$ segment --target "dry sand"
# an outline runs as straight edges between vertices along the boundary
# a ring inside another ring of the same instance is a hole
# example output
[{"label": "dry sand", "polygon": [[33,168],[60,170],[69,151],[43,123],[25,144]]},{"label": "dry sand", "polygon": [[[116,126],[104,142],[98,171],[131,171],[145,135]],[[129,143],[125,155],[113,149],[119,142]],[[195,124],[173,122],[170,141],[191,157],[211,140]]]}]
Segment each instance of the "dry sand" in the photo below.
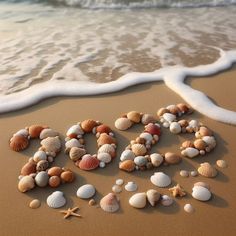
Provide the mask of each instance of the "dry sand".
[{"label": "dry sand", "polygon": [[[62,152],[57,158],[53,165],[65,166],[72,169],[76,174],[76,181],[71,184],[66,184],[57,188],[64,192],[68,201],[64,208],[80,206],[79,212],[84,218],[72,218],[65,220],[58,210],[48,208],[45,202],[48,195],[55,190],[48,188],[36,188],[26,194],[20,193],[17,189],[17,179],[21,168],[28,159],[39,147],[39,141],[32,141],[30,147],[25,152],[15,153],[8,148],[8,141],[12,134],[19,129],[32,124],[40,123],[45,124],[60,132],[63,138],[67,129],[76,122],[88,118],[100,120],[114,128],[114,122],[117,117],[130,110],[136,110],[155,114],[158,108],[171,104],[182,102],[181,98],[169,90],[163,83],[151,83],[133,87],[121,92],[108,95],[74,98],[52,98],[32,107],[0,116],[0,145],[1,187],[0,202],[1,206],[0,223],[0,235],[58,235],[105,235],[197,235],[236,235],[236,229],[236,200],[236,173],[234,165],[236,166],[235,151],[236,153],[235,137],[236,127],[231,126],[211,120],[196,112],[188,118],[198,118],[215,132],[218,144],[216,149],[206,156],[197,158],[193,160],[184,159],[181,164],[175,166],[161,167],[156,170],[165,172],[173,178],[173,184],[180,183],[188,193],[186,197],[179,199],[170,207],[158,206],[154,208],[149,206],[142,210],[134,209],[128,205],[128,199],[132,194],[125,191],[119,194],[121,205],[120,210],[114,214],[105,213],[99,208],[88,206],[88,201],[79,199],[75,195],[77,189],[81,184],[90,183],[96,186],[98,192],[95,197],[97,201],[106,193],[111,192],[111,188],[117,178],[122,178],[126,181],[134,181],[139,185],[138,192],[146,191],[150,188],[155,188],[148,179],[155,170],[130,174],[118,170],[119,155],[131,138],[136,137],[143,127],[138,125],[125,132],[114,130],[119,143],[117,158],[105,168],[89,172],[82,171],[75,167],[72,161]],[[205,92],[218,104],[236,111],[236,103],[235,82],[236,69],[206,78],[191,79],[187,80],[192,86]],[[180,169],[194,170],[203,160],[214,164],[217,159],[225,159],[230,167],[219,170],[219,175],[213,179],[208,179],[201,177],[181,178],[179,174]],[[180,144],[188,135],[175,136],[170,134],[167,130],[163,130],[163,134],[159,143],[154,146],[152,150],[160,152],[170,151],[179,152]],[[199,181],[205,181],[210,184],[214,197],[208,202],[199,202],[191,197],[191,191],[193,183]],[[89,152],[96,152],[95,138],[88,134],[86,139]],[[33,210],[28,207],[29,202],[34,198],[38,198],[42,201],[42,205],[39,209]],[[187,214],[182,207],[187,203],[191,203],[196,209],[195,214]],[[169,194],[167,189],[157,189],[162,193]]]}]

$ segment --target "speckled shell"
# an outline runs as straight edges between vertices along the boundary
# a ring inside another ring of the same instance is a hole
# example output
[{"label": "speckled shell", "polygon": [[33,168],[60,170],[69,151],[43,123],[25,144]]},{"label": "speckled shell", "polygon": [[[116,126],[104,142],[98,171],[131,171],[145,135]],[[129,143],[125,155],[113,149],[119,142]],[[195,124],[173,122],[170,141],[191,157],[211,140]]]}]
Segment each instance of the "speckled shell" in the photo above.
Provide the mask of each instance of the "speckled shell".
[{"label": "speckled shell", "polygon": [[76,195],[77,193],[77,197],[84,199],[86,199],[90,198],[94,196],[96,192],[96,190],[94,186],[90,184],[86,184],[78,188]]},{"label": "speckled shell", "polygon": [[194,147],[194,144],[190,141],[187,140],[183,142],[182,145],[183,148]]},{"label": "speckled shell", "polygon": [[116,154],[114,146],[110,144],[106,144],[102,145],[98,150],[98,153],[108,153],[110,154],[112,158],[114,158]]},{"label": "speckled shell", "polygon": [[65,205],[66,203],[66,198],[65,200],[63,192],[59,191],[56,191],[54,192],[50,195],[48,196],[47,201],[47,205],[52,208],[59,208]]},{"label": "speckled shell", "polygon": [[135,156],[134,162],[137,166],[142,167],[140,166],[145,166],[147,164],[148,160],[145,156],[137,156],[136,158]]},{"label": "speckled shell", "polygon": [[111,158],[112,159],[110,154],[108,153],[99,153],[97,154],[97,158],[100,162],[101,161],[105,163],[107,163],[111,162]]},{"label": "speckled shell", "polygon": [[135,156],[135,154],[130,150],[124,150],[121,155],[120,158],[121,161],[130,160],[134,160]]},{"label": "speckled shell", "polygon": [[195,148],[189,147],[187,148],[181,152],[182,155],[187,157],[191,158],[195,157],[199,155],[199,150]]},{"label": "speckled shell", "polygon": [[155,167],[156,167],[160,166],[163,162],[164,159],[163,156],[157,153],[154,153],[150,155],[152,165]]},{"label": "speckled shell", "polygon": [[131,147],[132,152],[137,156],[141,156],[146,154],[147,150],[145,146],[141,144],[133,144]]},{"label": "speckled shell", "polygon": [[153,189],[151,189],[146,192],[148,202],[153,206],[155,206],[159,200],[161,196],[160,193],[159,193],[155,190]]},{"label": "speckled shell", "polygon": [[115,127],[119,130],[124,130],[122,131],[126,130],[131,127],[133,123],[127,118],[121,117],[123,118],[118,118],[115,122]]},{"label": "speckled shell", "polygon": [[166,187],[171,184],[171,180],[170,177],[162,172],[156,172],[155,174],[154,172],[154,176],[153,174],[150,179],[153,184],[159,187]]},{"label": "speckled shell", "polygon": [[212,178],[216,176],[217,174],[217,170],[211,165],[207,162],[205,162],[199,165],[201,166],[198,169],[198,173],[203,176],[205,177]]},{"label": "speckled shell", "polygon": [[101,199],[100,204],[101,208],[106,212],[112,213],[117,211],[119,208],[119,203],[115,194],[111,193],[108,194]]},{"label": "speckled shell", "polygon": [[157,122],[157,118],[151,114],[143,114],[142,118],[141,119],[141,123],[145,125],[150,124],[148,123],[153,123]]},{"label": "speckled shell", "polygon": [[31,125],[28,129],[30,137],[33,138],[39,138],[40,134],[43,129],[48,128],[47,126],[41,125]]},{"label": "speckled shell", "polygon": [[35,187],[35,183],[33,178],[30,176],[25,176],[21,178],[18,184],[18,190],[21,192],[26,192],[34,188]]},{"label": "speckled shell", "polygon": [[206,148],[206,144],[202,139],[198,139],[194,141],[194,147],[199,150],[204,150]]},{"label": "speckled shell", "polygon": [[107,133],[108,134],[113,131],[111,130],[112,129],[108,126],[104,124],[102,124],[96,127],[96,132],[102,134],[103,133]]},{"label": "speckled shell", "polygon": [[35,173],[36,171],[36,164],[33,162],[29,162],[27,163],[22,167],[21,171],[21,175],[26,176],[26,175],[30,175],[31,173]]},{"label": "speckled shell", "polygon": [[87,133],[92,132],[93,128],[98,125],[96,121],[91,119],[88,119],[81,122],[81,127],[83,130],[83,131]]},{"label": "speckled shell", "polygon": [[49,128],[45,128],[47,129],[43,129],[41,132],[39,137],[41,138],[39,139],[44,139],[48,137],[54,137],[59,136],[59,133]]},{"label": "speckled shell", "polygon": [[181,162],[182,159],[181,156],[180,156],[177,154],[169,152],[165,153],[165,162],[169,164],[179,164],[177,163]]},{"label": "speckled shell", "polygon": [[41,144],[45,152],[54,152],[56,153],[60,151],[61,147],[61,142],[59,137],[57,136],[55,137],[49,137],[45,139],[44,138],[41,142]]},{"label": "speckled shell", "polygon": [[29,143],[28,139],[24,136],[18,135],[16,135],[12,137],[10,141],[10,148],[15,151],[18,152],[27,148],[29,144]]},{"label": "speckled shell", "polygon": [[134,161],[130,160],[126,160],[122,162],[120,162],[119,167],[119,168],[128,172],[132,172],[135,168],[135,164]]},{"label": "speckled shell", "polygon": [[177,122],[173,122],[171,123],[169,128],[171,133],[176,134],[177,134],[181,133],[181,127],[179,123]]},{"label": "speckled shell", "polygon": [[64,170],[60,167],[56,166],[54,167],[50,167],[52,168],[48,169],[48,175],[51,176],[60,176],[63,171]]},{"label": "speckled shell", "polygon": [[76,147],[72,147],[69,152],[69,156],[71,160],[75,161],[79,160],[82,156],[86,154],[86,150],[82,148]]},{"label": "speckled shell", "polygon": [[127,113],[127,118],[133,122],[135,123],[139,123],[141,119],[141,116],[139,112],[135,111],[131,111]]},{"label": "speckled shell", "polygon": [[146,193],[142,192],[144,193],[137,193],[130,197],[132,198],[129,199],[129,203],[132,207],[136,208],[139,208],[140,209],[145,207],[147,202],[147,198]]},{"label": "speckled shell", "polygon": [[81,161],[79,163],[79,168],[83,170],[91,170],[96,169],[99,165],[99,161],[98,159],[94,157],[89,154],[83,156]]},{"label": "speckled shell", "polygon": [[69,183],[73,182],[75,178],[75,176],[73,172],[69,170],[65,170],[67,171],[62,172],[60,176],[62,181],[62,182]]},{"label": "speckled shell", "polygon": [[192,190],[192,194],[193,198],[194,198],[200,201],[208,201],[211,197],[211,193],[207,188],[200,186],[194,186]]},{"label": "speckled shell", "polygon": [[38,162],[42,160],[47,160],[47,156],[45,152],[43,151],[38,151],[34,154],[33,159],[35,162]]},{"label": "speckled shell", "polygon": [[27,139],[29,137],[29,133],[27,129],[21,129],[17,131],[13,136],[17,136],[17,135],[26,137]]},{"label": "speckled shell", "polygon": [[105,144],[112,144],[114,143],[115,145],[116,141],[112,136],[111,136],[105,133],[102,133],[98,139],[97,141],[98,147],[99,147]]},{"label": "speckled shell", "polygon": [[35,178],[35,181],[36,185],[40,187],[44,187],[47,186],[49,178],[48,173],[46,171],[42,171],[38,173],[37,174]]},{"label": "speckled shell", "polygon": [[149,123],[145,128],[145,132],[147,132],[151,134],[152,135],[156,135],[160,136],[161,134],[161,130],[159,126],[155,124]]},{"label": "speckled shell", "polygon": [[67,137],[71,138],[75,138],[79,135],[83,135],[84,133],[84,132],[81,128],[81,126],[77,124],[78,125],[74,125],[69,128],[66,134]]},{"label": "speckled shell", "polygon": [[50,187],[55,188],[59,186],[61,182],[61,181],[60,177],[56,176],[51,176],[49,179],[48,183]]},{"label": "speckled shell", "polygon": [[166,108],[160,108],[157,112],[157,116],[160,117],[164,115],[162,114],[169,113],[171,112]]},{"label": "speckled shell", "polygon": [[39,171],[43,171],[47,169],[49,165],[49,162],[46,160],[42,160],[38,162],[36,166],[36,170]]}]

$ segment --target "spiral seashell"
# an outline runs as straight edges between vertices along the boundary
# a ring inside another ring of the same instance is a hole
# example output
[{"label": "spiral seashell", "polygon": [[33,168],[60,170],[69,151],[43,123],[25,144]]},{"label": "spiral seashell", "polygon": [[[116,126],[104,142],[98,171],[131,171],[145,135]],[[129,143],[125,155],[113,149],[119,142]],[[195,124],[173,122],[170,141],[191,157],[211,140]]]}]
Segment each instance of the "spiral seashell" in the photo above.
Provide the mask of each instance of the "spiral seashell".
[{"label": "spiral seashell", "polygon": [[72,138],[77,138],[78,135],[83,135],[84,133],[84,132],[81,127],[81,126],[77,124],[78,125],[74,125],[69,128],[66,134],[67,137]]},{"label": "spiral seashell", "polygon": [[156,191],[157,190],[151,189],[147,191],[146,194],[148,202],[153,206],[155,206],[158,202],[161,196],[161,194]]},{"label": "spiral seashell", "polygon": [[47,154],[47,152],[52,153],[58,153],[60,151],[61,147],[61,142],[59,137],[57,136],[55,137],[49,137],[45,139],[42,140],[41,143],[43,149]]},{"label": "spiral seashell", "polygon": [[55,188],[59,186],[61,182],[61,181],[60,177],[56,176],[51,176],[49,179],[48,183],[50,187]]},{"label": "spiral seashell", "polygon": [[81,122],[81,127],[83,130],[83,131],[87,133],[92,132],[93,128],[98,125],[96,121],[91,119],[88,119]]},{"label": "spiral seashell", "polygon": [[42,160],[38,162],[36,166],[36,170],[38,171],[42,171],[46,170],[49,166],[49,162],[46,160]]},{"label": "spiral seashell", "polygon": [[124,150],[121,155],[120,158],[121,161],[130,160],[134,160],[135,156],[135,154],[130,150]]},{"label": "spiral seashell", "polygon": [[102,124],[96,127],[96,132],[101,134],[104,133],[108,134],[113,131],[111,129],[109,126]]},{"label": "spiral seashell", "polygon": [[133,122],[135,123],[139,123],[141,120],[141,114],[139,112],[135,111],[131,111],[127,113],[127,118]]},{"label": "spiral seashell", "polygon": [[134,161],[130,160],[126,160],[122,162],[120,162],[119,167],[120,169],[128,172],[132,172],[135,168],[135,164]]},{"label": "spiral seashell", "polygon": [[75,177],[74,173],[71,171],[69,170],[65,170],[67,171],[62,172],[60,176],[61,180],[66,183],[70,183],[74,181]]},{"label": "spiral seashell", "polygon": [[89,154],[87,154],[83,156],[81,161],[80,161],[78,165],[80,169],[85,170],[91,170],[96,169],[99,165],[99,161],[98,159],[94,157]]},{"label": "spiral seashell", "polygon": [[117,211],[119,208],[119,203],[117,198],[115,194],[111,193],[109,193],[100,200],[100,205],[102,209],[106,212],[112,213]]},{"label": "spiral seashell", "polygon": [[118,130],[122,130],[122,131],[126,130],[131,127],[133,123],[132,122],[132,121],[127,118],[121,117],[123,118],[118,118],[115,122],[115,126]]},{"label": "spiral seashell", "polygon": [[216,176],[217,174],[217,170],[211,165],[209,164],[211,163],[205,162],[203,163],[201,163],[199,168],[198,169],[198,173],[203,176],[208,178],[212,178]]},{"label": "spiral seashell", "polygon": [[59,133],[55,131],[54,130],[49,128],[46,128],[42,130],[39,137],[40,139],[44,139],[50,137],[54,137],[59,136]]},{"label": "spiral seashell", "polygon": [[45,152],[43,151],[38,151],[34,154],[33,159],[35,162],[38,162],[42,160],[47,160],[47,156]]},{"label": "spiral seashell", "polygon": [[145,146],[141,144],[133,144],[131,147],[132,152],[137,156],[142,156],[146,154],[147,150]]},{"label": "spiral seashell", "polygon": [[27,148],[29,144],[28,138],[27,138],[24,136],[18,135],[16,135],[12,137],[10,141],[10,148],[15,151],[18,152],[23,150]]},{"label": "spiral seashell", "polygon": [[27,163],[22,167],[21,171],[21,175],[26,176],[26,175],[30,175],[31,173],[35,173],[36,171],[36,164],[33,162],[29,162]]},{"label": "spiral seashell", "polygon": [[182,156],[177,155],[177,154],[169,152],[168,152],[166,153],[165,154],[165,162],[169,164],[177,164],[182,160],[181,157]]},{"label": "spiral seashell", "polygon": [[42,171],[38,173],[37,172],[37,176],[36,174],[34,181],[35,180],[36,185],[40,187],[44,187],[47,186],[49,178],[49,176],[47,172],[46,171]]},{"label": "spiral seashell", "polygon": [[160,166],[163,162],[164,159],[163,156],[157,153],[154,153],[150,155],[152,165],[155,167],[156,167]]},{"label": "spiral seashell", "polygon": [[64,170],[60,167],[56,166],[54,167],[50,167],[52,168],[48,169],[48,172],[47,172],[49,176],[60,176],[63,171]]},{"label": "spiral seashell", "polygon": [[30,137],[33,138],[39,138],[40,134],[43,129],[48,128],[47,126],[41,125],[31,125],[28,129]]},{"label": "spiral seashell", "polygon": [[76,147],[72,147],[69,152],[69,156],[71,160],[75,161],[79,160],[82,156],[86,154],[86,150],[82,148]]},{"label": "spiral seashell", "polygon": [[66,198],[65,200],[63,192],[59,191],[56,191],[54,192],[50,195],[48,196],[47,201],[47,205],[52,208],[59,208],[65,205],[66,203]]},{"label": "spiral seashell", "polygon": [[157,112],[157,116],[160,117],[164,115],[166,113],[170,113],[170,111],[166,108],[160,108]]},{"label": "spiral seashell", "polygon": [[110,154],[112,158],[114,158],[116,154],[114,146],[110,144],[106,144],[102,145],[98,150],[98,153],[108,153]]},{"label": "spiral seashell", "polygon": [[35,183],[33,178],[32,177],[27,175],[28,176],[23,176],[20,180],[18,184],[18,189],[20,192],[24,192],[23,193],[28,191],[34,188],[35,187]]},{"label": "spiral seashell", "polygon": [[146,193],[138,193],[134,194],[129,200],[129,203],[132,207],[140,209],[145,207],[147,202],[147,198]]},{"label": "spiral seashell", "polygon": [[115,145],[116,141],[112,136],[111,136],[105,133],[102,133],[98,139],[97,141],[98,147],[99,147],[105,144],[112,144],[114,143]]},{"label": "spiral seashell", "polygon": [[155,117],[151,114],[143,114],[142,118],[141,119],[141,123],[145,125],[149,124],[150,123],[156,123],[157,122],[157,118]]}]

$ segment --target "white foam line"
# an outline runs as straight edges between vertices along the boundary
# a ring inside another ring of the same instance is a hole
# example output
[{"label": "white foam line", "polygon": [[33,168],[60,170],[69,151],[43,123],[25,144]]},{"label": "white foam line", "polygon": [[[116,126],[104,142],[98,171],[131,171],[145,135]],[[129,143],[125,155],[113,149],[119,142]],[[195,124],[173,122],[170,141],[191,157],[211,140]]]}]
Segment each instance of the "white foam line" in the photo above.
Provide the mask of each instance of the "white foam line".
[{"label": "white foam line", "polygon": [[47,98],[57,96],[74,96],[95,95],[116,92],[131,86],[138,84],[156,81],[164,81],[167,86],[178,94],[195,109],[201,113],[213,119],[230,124],[236,125],[236,112],[224,109],[216,105],[203,93],[192,88],[184,83],[187,76],[193,76],[197,77],[204,76],[208,76],[227,69],[236,61],[236,51],[224,51],[220,50],[220,57],[215,63],[190,68],[179,66],[166,67],[153,72],[141,73],[136,72],[127,74],[115,81],[101,84],[91,82],[87,82],[68,81],[66,82],[58,80],[52,80],[39,84],[34,85],[22,91],[16,93],[3,96],[0,97],[0,113],[9,112],[14,110],[21,109],[39,102],[40,101]]}]

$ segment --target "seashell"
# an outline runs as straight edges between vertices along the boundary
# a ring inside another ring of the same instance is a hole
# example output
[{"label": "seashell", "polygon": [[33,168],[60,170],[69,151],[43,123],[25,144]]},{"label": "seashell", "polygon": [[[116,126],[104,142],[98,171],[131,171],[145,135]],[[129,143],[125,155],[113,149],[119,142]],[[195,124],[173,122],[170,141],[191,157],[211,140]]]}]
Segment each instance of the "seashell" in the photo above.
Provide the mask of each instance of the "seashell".
[{"label": "seashell", "polygon": [[180,172],[180,176],[184,177],[188,177],[189,176],[189,172],[185,170],[181,170]]},{"label": "seashell", "polygon": [[124,150],[121,155],[120,158],[121,161],[130,160],[134,160],[135,156],[135,155],[132,151],[127,149],[128,150]]},{"label": "seashell", "polygon": [[108,153],[98,153],[97,155],[97,159],[100,161],[105,162],[103,163],[107,163],[111,162],[111,155]]},{"label": "seashell", "polygon": [[122,117],[123,118],[118,118],[115,122],[115,126],[118,130],[122,130],[122,131],[126,130],[131,127],[133,123],[128,118]]},{"label": "seashell", "polygon": [[110,144],[105,144],[103,145],[98,149],[98,153],[109,153],[113,159],[116,155],[116,154],[114,146]]},{"label": "seashell", "polygon": [[157,116],[160,117],[164,115],[166,113],[170,113],[170,111],[166,108],[160,108],[157,112]]},{"label": "seashell", "polygon": [[199,173],[195,170],[193,171],[191,171],[190,174],[192,177],[196,177],[198,174]]},{"label": "seashell", "polygon": [[201,126],[198,132],[199,132],[199,133],[201,137],[206,136],[212,136],[212,131],[206,127],[202,126]]},{"label": "seashell", "polygon": [[51,187],[55,188],[59,186],[61,182],[60,177],[56,176],[51,176],[49,179],[48,183],[50,187]]},{"label": "seashell", "polygon": [[97,141],[98,147],[99,147],[105,144],[112,144],[114,143],[115,145],[116,141],[115,138],[114,138],[111,136],[105,133],[102,133],[98,139]]},{"label": "seashell", "polygon": [[71,171],[69,170],[65,170],[67,171],[62,172],[60,176],[61,180],[66,183],[70,183],[74,181],[75,177],[74,173]]},{"label": "seashell", "polygon": [[96,132],[102,134],[103,133],[107,133],[108,134],[113,131],[111,129],[109,126],[102,124],[96,127]]},{"label": "seashell", "polygon": [[133,152],[136,156],[140,156],[145,155],[147,151],[146,147],[142,144],[133,144],[131,148]]},{"label": "seashell", "polygon": [[128,182],[125,186],[125,190],[129,192],[131,192],[136,191],[138,187],[136,183],[132,182]]},{"label": "seashell", "polygon": [[147,133],[141,133],[139,136],[140,138],[145,139],[145,143],[146,141],[151,142],[153,140],[153,136],[151,134]]},{"label": "seashell", "polygon": [[86,150],[82,148],[76,147],[72,147],[69,152],[69,156],[72,161],[76,161],[80,159],[82,156],[86,154]]},{"label": "seashell", "polygon": [[198,139],[194,141],[194,147],[199,150],[204,150],[206,148],[206,144],[202,139]]},{"label": "seashell", "polygon": [[155,174],[154,172],[154,176],[153,174],[150,179],[153,184],[159,187],[166,187],[171,184],[171,180],[170,177],[162,172],[156,172]]},{"label": "seashell", "polygon": [[195,211],[192,205],[190,204],[185,204],[184,207],[184,211],[188,213],[193,213]]},{"label": "seashell", "polygon": [[173,114],[169,113],[165,113],[163,116],[164,120],[170,123],[176,120],[176,116]]},{"label": "seashell", "polygon": [[165,162],[169,164],[176,164],[180,162],[181,162],[182,159],[180,158],[182,157],[174,153],[168,152],[166,153],[165,154]]},{"label": "seashell", "polygon": [[87,154],[83,156],[81,161],[79,163],[79,168],[83,170],[91,170],[96,169],[99,165],[99,161],[98,159],[94,157],[89,154]]},{"label": "seashell", "polygon": [[186,128],[189,124],[190,123],[186,120],[179,120],[178,123],[179,123],[181,127],[185,127]]},{"label": "seashell", "polygon": [[35,153],[33,157],[33,160],[36,162],[38,162],[42,160],[47,160],[47,156],[45,152],[43,151],[39,151],[35,152]]},{"label": "seashell", "polygon": [[215,136],[205,136],[203,137],[202,138],[202,139],[207,145],[208,146],[211,148],[214,148],[216,145],[216,141],[214,137]]},{"label": "seashell", "polygon": [[155,206],[159,200],[161,196],[160,193],[159,193],[155,190],[153,189],[151,189],[147,191],[146,194],[148,202],[153,206]]},{"label": "seashell", "polygon": [[192,197],[200,201],[208,201],[211,197],[211,193],[207,188],[200,186],[194,186],[192,190]]},{"label": "seashell", "polygon": [[183,103],[180,103],[176,105],[180,111],[180,112],[184,114],[189,112],[190,110],[190,109],[187,105]]},{"label": "seashell", "polygon": [[180,112],[179,108],[175,105],[170,105],[168,106],[167,107],[167,108],[171,114],[177,115],[177,117]]},{"label": "seashell", "polygon": [[208,189],[209,191],[210,189],[210,185],[204,182],[198,182],[194,183],[194,188],[196,186],[200,186]]},{"label": "seashell", "polygon": [[115,183],[117,183],[115,184],[120,186],[123,185],[124,181],[123,179],[117,179]]},{"label": "seashell", "polygon": [[22,129],[18,131],[12,136],[25,136],[23,137],[27,138],[29,137],[29,133],[27,129]]},{"label": "seashell", "polygon": [[35,180],[36,185],[40,187],[44,187],[47,186],[49,178],[49,176],[47,172],[46,171],[42,171],[38,173],[37,172],[37,176],[36,174],[34,181]]},{"label": "seashell", "polygon": [[216,163],[218,167],[222,168],[226,168],[227,166],[227,162],[224,160],[217,160]]},{"label": "seashell", "polygon": [[147,132],[152,135],[156,135],[160,136],[161,135],[161,131],[159,126],[155,124],[150,123],[146,126],[145,127],[145,132]]},{"label": "seashell", "polygon": [[166,195],[162,195],[161,198],[161,204],[164,206],[168,206],[172,205],[174,201],[173,198],[169,197],[171,196]]},{"label": "seashell", "polygon": [[115,193],[120,193],[122,190],[121,186],[117,185],[113,185],[112,187],[112,191]]},{"label": "seashell", "polygon": [[94,206],[96,203],[97,202],[93,199],[91,199],[88,204],[90,205],[88,206]]},{"label": "seashell", "polygon": [[38,162],[36,166],[36,170],[38,171],[42,171],[46,170],[49,166],[49,162],[46,160],[42,160]]},{"label": "seashell", "polygon": [[[152,142],[152,140],[149,141],[145,139],[146,138],[138,137],[135,139],[135,142],[140,144],[144,144],[148,141],[148,142]],[[143,133],[140,135],[142,135],[146,136],[147,139],[150,139],[150,136],[153,136],[147,133]],[[148,136],[145,135],[147,134]]]},{"label": "seashell", "polygon": [[79,142],[80,141],[74,138],[73,138],[69,140],[65,143],[66,152],[69,152],[71,148],[75,147],[80,148],[84,146]]},{"label": "seashell", "polygon": [[20,180],[18,184],[18,189],[20,192],[24,192],[23,193],[32,189],[35,187],[35,183],[33,178],[30,176],[23,176]]},{"label": "seashell", "polygon": [[99,166],[100,168],[104,168],[106,166],[105,162],[100,161]]},{"label": "seashell", "polygon": [[47,152],[52,153],[58,153],[60,151],[61,147],[61,142],[59,137],[57,136],[55,137],[49,137],[45,139],[42,140],[41,143],[43,149],[47,154]]},{"label": "seashell", "polygon": [[146,193],[142,192],[144,193],[137,193],[132,196],[129,200],[129,203],[132,207],[137,208],[143,208],[145,207],[147,202],[147,198]]},{"label": "seashell", "polygon": [[30,137],[33,138],[39,138],[40,134],[43,129],[48,128],[47,126],[39,125],[31,125],[28,129]]},{"label": "seashell", "polygon": [[161,165],[164,159],[163,156],[157,153],[154,153],[150,155],[152,165],[155,167],[157,167]]},{"label": "seashell", "polygon": [[135,156],[134,162],[137,166],[142,167],[140,166],[145,166],[146,165],[148,161],[146,157],[144,156],[137,156],[136,158]]},{"label": "seashell", "polygon": [[203,176],[205,177],[212,178],[216,176],[217,174],[217,170],[211,165],[209,164],[211,163],[205,162],[203,163],[201,163],[199,168],[198,169],[198,173]]},{"label": "seashell", "polygon": [[67,137],[72,138],[77,138],[78,135],[83,135],[84,133],[84,132],[81,128],[81,126],[77,124],[78,125],[74,125],[69,128],[66,134]]},{"label": "seashell", "polygon": [[87,133],[92,132],[93,128],[98,125],[96,121],[91,119],[88,119],[81,122],[81,127],[83,130],[83,131]]},{"label": "seashell", "polygon": [[176,134],[177,134],[181,133],[181,127],[179,123],[177,122],[173,122],[171,123],[169,128],[171,133]]},{"label": "seashell", "polygon": [[30,175],[31,173],[35,173],[36,171],[36,164],[33,162],[29,162],[27,163],[22,167],[21,171],[21,175],[26,176],[26,175]]},{"label": "seashell", "polygon": [[115,194],[111,193],[109,193],[100,200],[100,205],[102,209],[106,212],[112,213],[117,211],[119,208],[119,203],[117,198]]},{"label": "seashell", "polygon": [[189,126],[193,128],[199,127],[200,124],[199,121],[195,120],[191,120],[190,122],[189,120]]},{"label": "seashell", "polygon": [[55,131],[54,130],[49,128],[46,128],[42,130],[39,137],[40,139],[44,139],[48,137],[54,137],[59,136],[59,133]]},{"label": "seashell", "polygon": [[187,157],[191,158],[195,157],[199,155],[199,150],[195,148],[189,147],[187,148],[181,152],[182,155]]},{"label": "seashell", "polygon": [[135,123],[139,123],[141,120],[141,114],[139,112],[135,111],[131,111],[127,113],[127,118],[133,122]]},{"label": "seashell", "polygon": [[38,208],[42,205],[41,204],[40,200],[36,199],[32,200],[29,204],[29,207],[33,209],[37,209]]},{"label": "seashell", "polygon": [[27,148],[29,144],[29,143],[28,139],[24,136],[18,135],[16,135],[12,137],[10,141],[10,148],[15,151],[18,152],[23,150]]},{"label": "seashell", "polygon": [[60,176],[63,171],[64,170],[60,167],[56,167],[58,166],[54,167],[50,167],[52,168],[48,169],[48,172],[47,172],[49,176]]},{"label": "seashell", "polygon": [[59,208],[65,205],[66,204],[66,200],[64,196],[63,192],[59,191],[56,191],[54,192],[50,195],[48,196],[47,201],[47,205],[52,208]]},{"label": "seashell", "polygon": [[156,123],[157,122],[157,118],[155,117],[151,114],[143,114],[142,118],[141,119],[141,123],[145,125],[148,125],[150,123]]},{"label": "seashell", "polygon": [[194,145],[191,141],[186,140],[188,141],[184,141],[182,144],[182,147],[185,148],[192,147],[193,149]]},{"label": "seashell", "polygon": [[77,193],[77,197],[84,199],[87,199],[93,197],[95,194],[96,190],[94,186],[90,184],[86,184],[78,188],[76,195]]},{"label": "seashell", "polygon": [[135,164],[133,160],[126,160],[122,162],[120,162],[119,167],[121,170],[124,170],[128,172],[132,172],[135,168]]}]

